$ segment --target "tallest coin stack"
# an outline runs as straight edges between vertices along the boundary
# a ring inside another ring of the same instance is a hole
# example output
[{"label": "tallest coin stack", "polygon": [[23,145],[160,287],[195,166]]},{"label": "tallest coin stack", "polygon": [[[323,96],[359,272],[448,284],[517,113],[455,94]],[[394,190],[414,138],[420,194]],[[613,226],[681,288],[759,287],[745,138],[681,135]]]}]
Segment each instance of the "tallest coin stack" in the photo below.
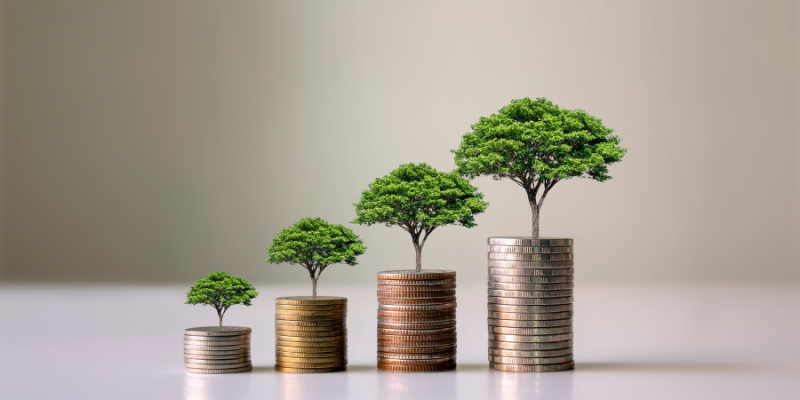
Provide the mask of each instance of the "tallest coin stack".
[{"label": "tallest coin stack", "polygon": [[572,357],[573,278],[574,274],[572,248],[573,240],[565,238],[495,237],[488,239],[488,264],[489,270],[488,295],[489,362],[491,368],[502,371],[523,372],[540,372],[561,371],[574,369],[575,364]]}]

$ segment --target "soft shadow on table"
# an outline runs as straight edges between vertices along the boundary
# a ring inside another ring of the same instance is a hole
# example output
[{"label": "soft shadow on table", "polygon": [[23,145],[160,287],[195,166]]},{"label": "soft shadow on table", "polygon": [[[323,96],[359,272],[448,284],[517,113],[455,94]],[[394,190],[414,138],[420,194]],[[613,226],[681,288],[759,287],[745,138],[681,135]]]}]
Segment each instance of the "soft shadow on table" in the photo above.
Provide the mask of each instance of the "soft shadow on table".
[{"label": "soft shadow on table", "polygon": [[255,373],[270,373],[275,371],[275,368],[272,366],[254,366],[252,372]]},{"label": "soft shadow on table", "polygon": [[484,371],[489,370],[489,368],[488,364],[482,364],[478,363],[474,364],[464,363],[458,363],[457,366],[456,370],[459,371]]},{"label": "soft shadow on table", "polygon": [[377,366],[375,365],[348,365],[347,367],[347,371],[352,372],[377,371]]},{"label": "soft shadow on table", "polygon": [[646,372],[723,372],[744,371],[758,369],[760,366],[728,363],[696,363],[664,362],[578,362],[576,365],[576,370],[581,371],[618,371],[635,372],[639,371]]}]

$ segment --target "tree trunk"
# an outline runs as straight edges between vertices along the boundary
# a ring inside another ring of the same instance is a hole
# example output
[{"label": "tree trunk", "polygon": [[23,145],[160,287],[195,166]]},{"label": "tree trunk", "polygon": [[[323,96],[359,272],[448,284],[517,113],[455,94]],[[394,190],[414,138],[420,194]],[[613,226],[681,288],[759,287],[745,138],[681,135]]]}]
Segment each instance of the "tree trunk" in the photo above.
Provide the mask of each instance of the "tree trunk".
[{"label": "tree trunk", "polygon": [[421,271],[421,253],[422,249],[420,245],[418,243],[414,243],[414,245],[416,253],[416,270],[417,272]]},{"label": "tree trunk", "polygon": [[535,201],[530,203],[532,214],[532,237],[536,238],[539,237],[539,209]]},{"label": "tree trunk", "polygon": [[222,325],[223,319],[223,315],[218,309],[219,325],[220,327],[224,326]]},{"label": "tree trunk", "polygon": [[313,296],[314,299],[316,299],[317,295],[317,281],[318,277],[314,278],[312,278]]}]

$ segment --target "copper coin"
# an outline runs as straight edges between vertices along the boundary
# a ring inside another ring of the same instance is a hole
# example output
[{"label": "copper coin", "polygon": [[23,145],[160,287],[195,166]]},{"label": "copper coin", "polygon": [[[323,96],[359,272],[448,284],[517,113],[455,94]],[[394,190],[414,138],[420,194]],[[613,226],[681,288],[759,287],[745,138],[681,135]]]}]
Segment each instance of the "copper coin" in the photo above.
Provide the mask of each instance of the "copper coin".
[{"label": "copper coin", "polygon": [[432,335],[442,334],[449,333],[456,333],[456,327],[450,327],[452,328],[428,329],[423,330],[417,329],[388,329],[378,328],[378,333],[382,335],[390,335],[409,336]]},{"label": "copper coin", "polygon": [[440,365],[430,366],[415,366],[395,365],[378,362],[378,369],[386,371],[395,372],[433,372],[446,371],[456,369],[456,363]]},{"label": "copper coin", "polygon": [[395,317],[410,317],[414,318],[423,317],[433,317],[450,316],[454,316],[457,314],[454,309],[451,310],[445,310],[423,311],[400,311],[378,310],[378,316]]},{"label": "copper coin", "polygon": [[450,296],[448,297],[439,298],[433,299],[394,299],[378,298],[378,304],[397,305],[416,305],[435,304],[439,304],[456,303],[456,296]]},{"label": "copper coin", "polygon": [[433,285],[452,284],[457,282],[455,278],[450,279],[430,280],[407,280],[385,279],[378,279],[378,285],[408,286],[426,286]]},{"label": "copper coin", "polygon": [[449,364],[455,361],[455,358],[435,359],[398,359],[384,358],[378,357],[378,362],[387,365],[409,365],[413,366],[436,365]]},{"label": "copper coin", "polygon": [[410,318],[412,317],[398,317],[378,316],[378,322],[397,323],[430,323],[451,321],[455,321],[455,316],[428,317]]},{"label": "copper coin", "polygon": [[390,271],[383,271],[378,273],[377,275],[379,279],[406,280],[429,280],[452,279],[456,277],[456,271],[436,270],[424,270],[420,271],[410,270],[392,270]]},{"label": "copper coin", "polygon": [[455,338],[444,340],[425,342],[394,341],[382,340],[379,337],[377,343],[379,346],[394,347],[426,347],[439,346],[452,345],[456,343],[456,339]]},{"label": "copper coin", "polygon": [[419,329],[424,330],[430,329],[451,328],[456,326],[456,320],[452,320],[450,321],[439,322],[429,323],[400,323],[378,322],[378,328],[391,329],[408,329],[415,330]]},{"label": "copper coin", "polygon": [[417,360],[423,360],[432,359],[436,360],[447,359],[452,359],[456,357],[456,352],[454,351],[433,353],[402,353],[384,352],[378,351],[378,359],[394,359]]},{"label": "copper coin", "polygon": [[455,290],[441,290],[426,292],[393,292],[377,290],[378,297],[386,298],[403,299],[431,298],[441,298],[446,297],[455,296],[456,292]]},{"label": "copper coin", "polygon": [[379,334],[378,337],[379,340],[387,341],[400,342],[428,342],[444,340],[456,340],[456,332],[451,332],[447,333],[432,335],[393,335]]},{"label": "copper coin", "polygon": [[451,290],[456,289],[456,284],[454,283],[452,284],[433,285],[417,286],[412,286],[378,285],[378,291],[403,292],[423,292],[432,291]]},{"label": "copper coin", "polygon": [[452,351],[456,351],[457,345],[453,343],[450,344],[434,346],[418,347],[389,346],[378,345],[378,352],[400,354],[419,354],[438,353]]},{"label": "copper coin", "polygon": [[379,310],[396,311],[429,311],[448,310],[452,310],[456,308],[456,303],[447,303],[443,304],[434,304],[412,305],[393,305],[379,304]]}]

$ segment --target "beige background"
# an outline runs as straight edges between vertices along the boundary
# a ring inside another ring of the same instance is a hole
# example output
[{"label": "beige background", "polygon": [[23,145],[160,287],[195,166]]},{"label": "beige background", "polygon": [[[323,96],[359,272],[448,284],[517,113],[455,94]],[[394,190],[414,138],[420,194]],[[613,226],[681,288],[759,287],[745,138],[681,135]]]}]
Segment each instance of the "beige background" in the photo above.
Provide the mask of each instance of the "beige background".
[{"label": "beige background", "polygon": [[[445,171],[454,167],[450,151],[478,117],[491,114],[514,98],[545,96],[564,107],[585,109],[615,129],[630,153],[610,170],[614,179],[602,184],[581,179],[566,182],[549,195],[542,217],[543,235],[574,237],[579,281],[800,281],[800,7],[796,1],[457,2],[279,1],[2,1],[1,123],[0,278],[4,281],[190,282],[217,268],[261,282],[307,282],[307,275],[297,266],[265,264],[266,247],[279,230],[309,215],[344,224],[354,218],[353,205],[369,182],[405,162],[426,162]],[[492,235],[525,235],[531,220],[523,192],[512,183],[475,179],[491,205],[473,230],[450,227],[435,232],[423,253],[423,267],[457,269],[463,282],[485,280],[485,238]],[[320,282],[374,281],[375,271],[413,267],[413,249],[405,231],[348,224],[369,246],[358,267],[330,266]]]}]

